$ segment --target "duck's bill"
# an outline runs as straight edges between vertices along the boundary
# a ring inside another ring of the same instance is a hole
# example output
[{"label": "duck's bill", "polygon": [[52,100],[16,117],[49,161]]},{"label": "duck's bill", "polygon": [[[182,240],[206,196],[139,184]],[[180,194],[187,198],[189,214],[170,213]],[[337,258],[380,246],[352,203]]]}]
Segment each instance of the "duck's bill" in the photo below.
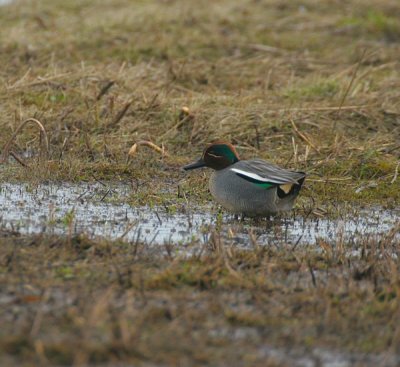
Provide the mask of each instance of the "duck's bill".
[{"label": "duck's bill", "polygon": [[205,167],[205,161],[204,163],[203,159],[199,159],[198,161],[190,164],[183,167],[184,170],[191,170],[203,167]]}]

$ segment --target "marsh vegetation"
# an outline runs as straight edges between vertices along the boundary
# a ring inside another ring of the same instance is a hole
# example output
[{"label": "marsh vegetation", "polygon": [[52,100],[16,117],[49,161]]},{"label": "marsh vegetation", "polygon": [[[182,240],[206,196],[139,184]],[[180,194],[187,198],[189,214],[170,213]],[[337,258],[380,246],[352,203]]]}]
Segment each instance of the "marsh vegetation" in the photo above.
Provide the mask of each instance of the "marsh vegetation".
[{"label": "marsh vegetation", "polygon": [[[399,214],[400,188],[400,6],[396,0],[338,2],[334,1],[142,1],[114,0],[16,1],[0,7],[0,150],[2,220],[0,231],[0,365],[218,365],[241,366],[328,365],[335,362],[345,365],[398,365],[400,345]],[[208,142],[220,138],[234,143],[243,158],[259,157],[288,168],[309,173],[293,214],[277,220],[239,223],[214,206],[207,189],[208,171],[185,175],[180,167],[196,158]],[[162,224],[180,217],[188,226],[187,236],[151,240]],[[312,233],[295,232],[296,223],[312,223]],[[64,201],[56,195],[64,190],[73,192]],[[109,233],[96,233],[95,226],[111,228]],[[329,223],[330,234],[324,235],[322,223]],[[351,223],[366,223],[354,229]]]}]

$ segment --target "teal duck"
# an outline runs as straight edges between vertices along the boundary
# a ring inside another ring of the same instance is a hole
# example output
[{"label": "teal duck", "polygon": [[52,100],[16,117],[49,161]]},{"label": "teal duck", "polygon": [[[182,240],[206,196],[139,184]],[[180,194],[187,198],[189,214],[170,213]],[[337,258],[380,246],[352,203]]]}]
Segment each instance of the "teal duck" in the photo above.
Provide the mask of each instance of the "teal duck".
[{"label": "teal duck", "polygon": [[240,160],[238,154],[235,149],[230,143],[218,141],[207,146],[199,160],[182,168],[186,170],[191,170],[203,167],[208,167],[214,169],[209,182],[209,189],[214,199],[227,210],[233,213],[251,217],[259,217],[272,215],[292,209],[296,198],[304,182],[306,174],[302,172],[288,170],[260,159]]}]

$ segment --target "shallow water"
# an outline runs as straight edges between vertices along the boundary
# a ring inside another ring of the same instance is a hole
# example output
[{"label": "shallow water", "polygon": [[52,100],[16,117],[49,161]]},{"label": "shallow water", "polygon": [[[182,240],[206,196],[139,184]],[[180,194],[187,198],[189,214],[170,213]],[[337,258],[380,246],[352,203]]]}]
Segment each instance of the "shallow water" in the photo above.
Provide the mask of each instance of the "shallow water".
[{"label": "shallow water", "polygon": [[49,184],[32,187],[26,184],[17,184],[3,183],[0,187],[0,225],[3,229],[17,231],[23,234],[43,233],[65,234],[70,233],[75,234],[84,233],[91,237],[101,236],[110,239],[122,239],[126,241],[139,241],[152,244],[200,242],[207,242],[212,232],[221,234],[235,244],[248,247],[251,243],[275,245],[290,244],[312,244],[322,240],[334,244],[344,240],[351,244],[355,244],[369,236],[382,236],[393,228],[399,220],[399,210],[386,210],[380,209],[351,211],[348,207],[340,219],[306,219],[302,216],[290,217],[282,220],[254,222],[250,221],[241,222],[226,214],[217,220],[218,215],[209,208],[191,208],[187,205],[178,206],[172,215],[165,207],[132,207],[126,203],[133,190],[128,185],[80,184]]},{"label": "shallow water", "polygon": [[340,367],[363,366],[379,366],[392,367],[399,366],[400,360],[400,355],[392,353],[372,354],[353,353],[338,351],[339,350],[333,351],[326,349],[318,348],[306,350],[289,350],[274,348],[266,346],[260,351],[260,355],[273,361],[280,364],[296,367]]}]

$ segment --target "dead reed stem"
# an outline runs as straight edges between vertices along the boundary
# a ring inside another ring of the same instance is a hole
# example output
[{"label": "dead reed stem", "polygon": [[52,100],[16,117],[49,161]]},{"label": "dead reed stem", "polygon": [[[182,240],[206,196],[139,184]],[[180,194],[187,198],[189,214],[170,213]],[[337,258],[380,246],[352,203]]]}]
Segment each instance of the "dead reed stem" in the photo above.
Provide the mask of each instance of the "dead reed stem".
[{"label": "dead reed stem", "polygon": [[[10,150],[11,146],[15,139],[18,135],[24,128],[27,124],[31,122],[38,126],[40,130],[40,138],[43,134],[44,145],[45,149],[45,157],[48,158],[49,150],[49,145],[47,133],[45,128],[43,124],[38,120],[34,118],[28,118],[20,124],[16,130],[6,144],[3,150],[2,157],[1,155],[0,163],[5,163],[9,154],[10,154]],[[41,151],[41,155],[43,155],[42,150]],[[22,163],[17,159],[22,165],[24,163]],[[14,156],[15,159],[15,153],[13,156]]]}]

